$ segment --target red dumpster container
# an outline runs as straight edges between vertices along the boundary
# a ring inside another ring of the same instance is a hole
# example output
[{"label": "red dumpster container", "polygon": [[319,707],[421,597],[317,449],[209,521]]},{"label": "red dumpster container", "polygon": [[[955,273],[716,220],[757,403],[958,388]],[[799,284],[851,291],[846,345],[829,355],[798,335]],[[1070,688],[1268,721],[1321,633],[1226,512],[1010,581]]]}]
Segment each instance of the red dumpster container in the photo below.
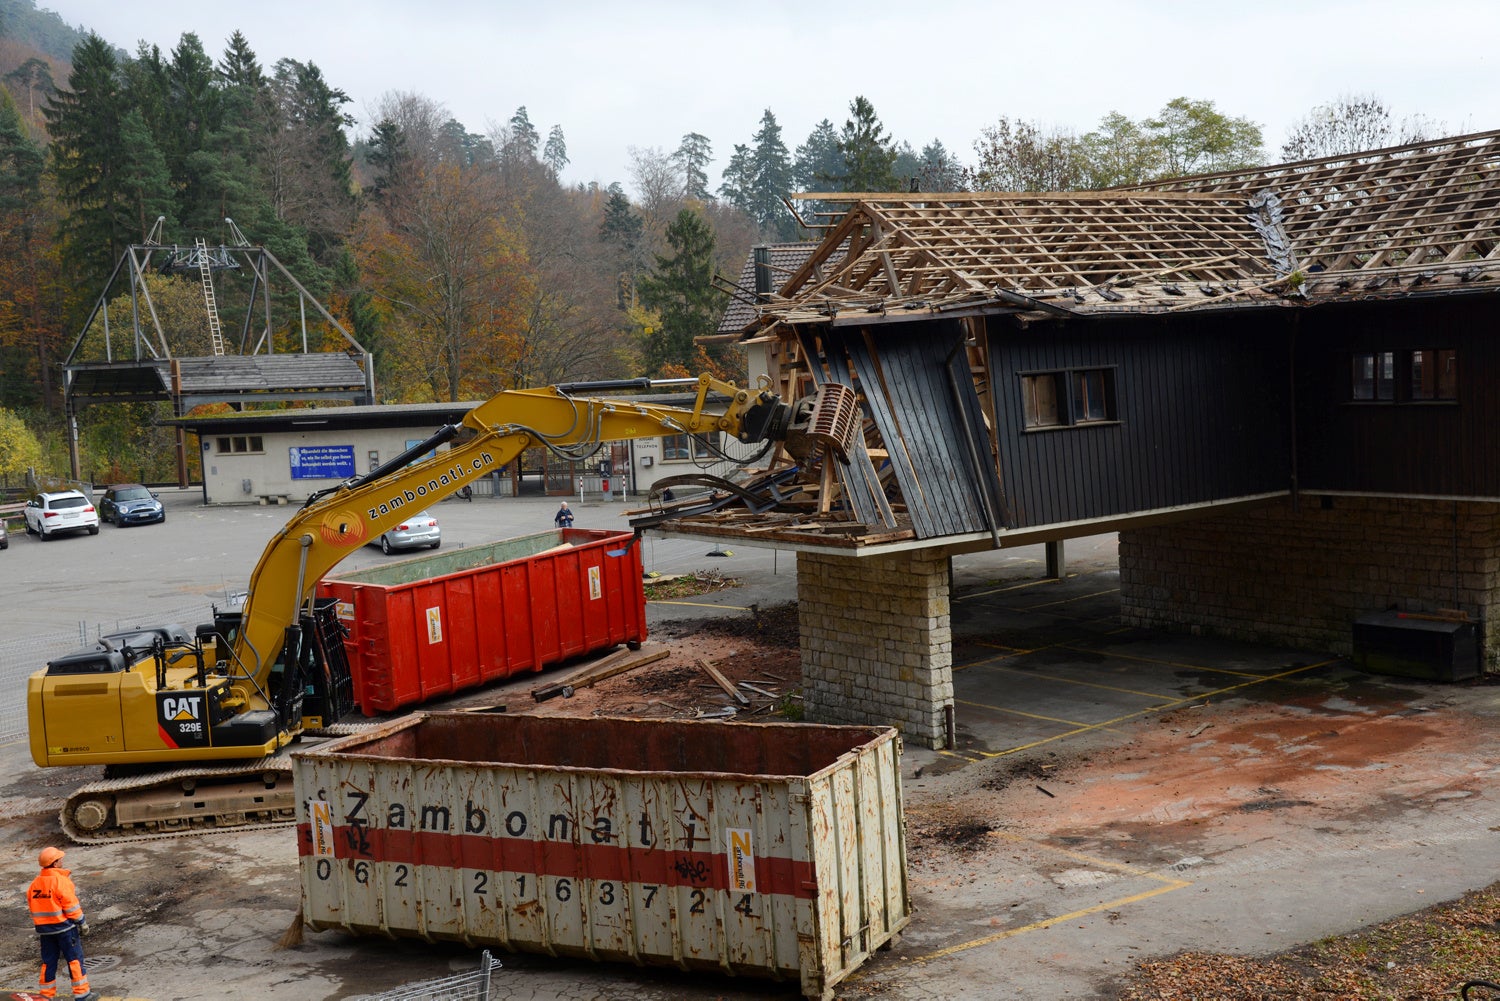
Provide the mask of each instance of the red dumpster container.
[{"label": "red dumpster container", "polygon": [[389,712],[626,643],[637,646],[647,636],[640,547],[628,545],[630,533],[582,529],[559,529],[328,577],[319,582],[317,595],[339,600],[339,614],[349,632],[346,644],[352,672],[354,701],[366,716]]}]

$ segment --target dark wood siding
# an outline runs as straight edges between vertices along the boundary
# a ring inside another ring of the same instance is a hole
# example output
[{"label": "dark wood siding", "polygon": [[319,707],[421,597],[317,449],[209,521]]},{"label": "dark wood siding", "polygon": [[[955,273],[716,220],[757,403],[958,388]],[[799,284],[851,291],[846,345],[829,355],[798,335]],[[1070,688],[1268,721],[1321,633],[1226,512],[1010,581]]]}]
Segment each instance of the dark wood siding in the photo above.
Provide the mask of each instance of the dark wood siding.
[{"label": "dark wood siding", "polygon": [[[1305,311],[1297,334],[1299,474],[1300,489],[1470,497],[1500,498],[1500,353],[1496,333],[1497,304],[1494,296],[1474,296],[1375,302]],[[1399,397],[1395,403],[1351,401],[1351,356],[1356,352],[1446,348],[1457,351],[1457,400],[1453,402],[1403,402]]]},{"label": "dark wood siding", "polygon": [[[1018,329],[1002,318],[988,327],[1002,483],[1017,528],[1099,518],[1286,490],[1290,480],[1289,312],[1261,310],[1249,315],[1145,317],[1083,323],[1044,323]],[[1116,422],[1027,431],[1024,419],[1021,378],[1028,373],[1102,368],[1114,371]]]}]

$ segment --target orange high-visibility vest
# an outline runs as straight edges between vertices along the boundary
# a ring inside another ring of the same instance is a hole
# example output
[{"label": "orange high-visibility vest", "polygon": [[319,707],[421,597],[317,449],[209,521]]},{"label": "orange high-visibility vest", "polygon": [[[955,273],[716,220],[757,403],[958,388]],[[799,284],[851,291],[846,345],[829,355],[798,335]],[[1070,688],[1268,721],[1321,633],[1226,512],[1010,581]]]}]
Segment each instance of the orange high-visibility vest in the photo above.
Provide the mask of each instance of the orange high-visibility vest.
[{"label": "orange high-visibility vest", "polygon": [[53,934],[67,930],[72,924],[83,920],[83,914],[69,870],[52,866],[43,869],[30,885],[27,895],[30,911],[38,934]]}]

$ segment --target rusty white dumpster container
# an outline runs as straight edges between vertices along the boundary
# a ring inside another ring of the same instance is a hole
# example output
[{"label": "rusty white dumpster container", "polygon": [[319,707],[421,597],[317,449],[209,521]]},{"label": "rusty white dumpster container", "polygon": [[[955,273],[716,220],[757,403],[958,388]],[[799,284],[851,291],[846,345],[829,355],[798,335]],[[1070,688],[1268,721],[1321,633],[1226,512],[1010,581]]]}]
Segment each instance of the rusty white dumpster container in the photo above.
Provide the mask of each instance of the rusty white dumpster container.
[{"label": "rusty white dumpster container", "polygon": [[349,632],[345,645],[352,670],[354,702],[366,716],[389,712],[626,643],[638,646],[647,635],[640,546],[628,545],[632,534],[601,530],[561,529],[425,556],[325,578],[317,587],[318,596],[338,599],[339,614]]},{"label": "rusty white dumpster container", "polygon": [[910,918],[897,732],[893,728],[549,717],[485,713],[419,713],[293,756],[299,815],[299,860],[304,918],[313,929],[449,940],[514,950],[799,981],[804,995],[824,997],[876,949],[893,942]]}]

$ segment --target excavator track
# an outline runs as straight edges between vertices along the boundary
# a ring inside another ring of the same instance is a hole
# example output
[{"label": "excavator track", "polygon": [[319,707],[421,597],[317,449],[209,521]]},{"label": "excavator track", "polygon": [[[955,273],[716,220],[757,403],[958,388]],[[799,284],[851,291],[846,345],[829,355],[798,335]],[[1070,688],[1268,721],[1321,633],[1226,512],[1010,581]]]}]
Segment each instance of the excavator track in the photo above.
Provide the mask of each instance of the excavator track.
[{"label": "excavator track", "polygon": [[[233,830],[242,831],[288,826],[297,821],[290,752],[285,749],[274,755],[254,761],[144,773],[140,775],[102,779],[79,788],[66,801],[58,817],[64,834],[75,843],[92,844],[152,840]],[[336,738],[358,732],[369,725],[341,724],[305,734],[310,737]]]},{"label": "excavator track", "polygon": [[65,803],[58,817],[64,834],[76,843],[91,844],[147,840],[227,830],[251,830],[294,824],[296,815],[290,757],[284,753],[242,764],[179,769],[97,781],[77,789]]}]

